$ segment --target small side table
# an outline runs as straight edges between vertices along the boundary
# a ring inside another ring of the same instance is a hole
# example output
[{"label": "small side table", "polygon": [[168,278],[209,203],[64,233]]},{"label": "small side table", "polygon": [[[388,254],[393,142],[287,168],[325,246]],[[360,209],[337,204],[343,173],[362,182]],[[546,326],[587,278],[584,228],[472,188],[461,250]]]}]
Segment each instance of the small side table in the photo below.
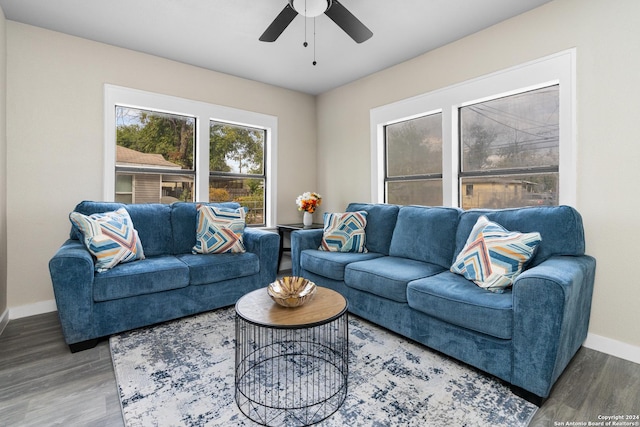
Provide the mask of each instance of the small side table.
[{"label": "small side table", "polygon": [[304,305],[296,308],[284,308],[273,302],[268,295],[266,287],[244,295],[236,304],[235,400],[241,412],[257,423],[268,426],[305,426],[315,424],[327,418],[337,411],[346,398],[348,373],[348,303],[342,295],[328,288],[317,287],[316,295]]},{"label": "small side table", "polygon": [[283,252],[290,252],[292,248],[288,247],[284,247],[284,238],[286,233],[290,236],[291,232],[296,230],[313,229],[321,229],[324,227],[323,224],[319,224],[315,223],[309,226],[306,226],[302,223],[296,223],[292,224],[280,224],[276,225],[280,239],[278,259],[278,271],[280,270],[280,266],[283,254]]}]

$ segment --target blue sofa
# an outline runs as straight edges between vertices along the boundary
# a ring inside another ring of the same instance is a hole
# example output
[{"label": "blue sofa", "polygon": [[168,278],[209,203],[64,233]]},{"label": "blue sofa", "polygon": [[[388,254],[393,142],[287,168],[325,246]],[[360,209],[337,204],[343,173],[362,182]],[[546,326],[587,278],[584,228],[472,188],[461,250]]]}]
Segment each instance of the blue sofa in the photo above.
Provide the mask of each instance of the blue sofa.
[{"label": "blue sofa", "polygon": [[[345,211],[367,211],[366,238],[367,253],[343,253],[318,250],[324,230],[302,230],[293,232],[291,237],[293,274],[303,276],[322,286],[336,290],[348,299],[350,312],[491,374],[509,383],[517,394],[539,405],[548,396],[553,385],[587,337],[596,261],[586,254],[582,218],[576,210],[567,206],[465,211],[454,208],[352,203]],[[463,248],[472,229],[481,215],[511,231],[539,232],[542,240],[523,272],[504,293],[489,292],[449,269]]]},{"label": "blue sofa", "polygon": [[[85,201],[76,206],[75,211],[86,215],[112,211],[126,207],[144,249],[145,259],[121,264],[101,273],[94,272],[94,259],[82,242],[80,233],[73,226],[70,237],[48,262],[59,315],[65,340],[73,352],[96,346],[99,338],[116,333],[234,304],[242,296],[275,280],[279,242],[279,236],[275,233],[249,227],[245,228],[243,236],[246,253],[193,254],[192,249],[196,241],[196,224],[197,212],[195,203],[153,204],[138,204],[126,205],[115,203]],[[233,208],[240,207],[235,203],[224,203],[217,206]]]}]

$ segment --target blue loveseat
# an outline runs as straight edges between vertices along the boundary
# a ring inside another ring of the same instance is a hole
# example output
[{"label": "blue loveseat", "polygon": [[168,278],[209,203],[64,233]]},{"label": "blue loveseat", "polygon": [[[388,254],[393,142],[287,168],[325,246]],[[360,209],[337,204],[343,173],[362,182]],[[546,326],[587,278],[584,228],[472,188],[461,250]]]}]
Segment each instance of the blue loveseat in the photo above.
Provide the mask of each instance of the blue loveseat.
[{"label": "blue loveseat", "polygon": [[[345,211],[367,211],[366,238],[367,253],[343,253],[318,250],[324,230],[302,230],[291,233],[293,273],[340,292],[348,299],[350,312],[487,372],[511,384],[514,392],[539,405],[548,395],[553,385],[586,338],[588,327],[596,263],[593,257],[586,255],[582,218],[576,210],[567,206],[494,210],[462,210],[454,208],[352,203]],[[449,269],[464,246],[472,229],[481,215],[511,231],[540,232],[541,241],[525,269],[504,293],[489,292]]]},{"label": "blue loveseat", "polygon": [[[195,246],[197,212],[195,203],[153,204],[140,204],[126,205],[115,203],[85,201],[76,206],[75,211],[85,215],[113,211],[125,206],[137,231],[144,250],[145,259],[120,264],[103,272],[95,272],[93,255],[85,248],[78,230],[72,227],[70,238],[60,247],[49,263],[49,268],[59,315],[65,340],[73,352],[95,346],[99,338],[112,334],[234,304],[242,296],[275,280],[279,239],[278,234],[254,228],[245,228],[243,238],[246,249],[245,253],[193,254],[191,249]],[[237,203],[216,204],[221,207],[238,208]]]}]

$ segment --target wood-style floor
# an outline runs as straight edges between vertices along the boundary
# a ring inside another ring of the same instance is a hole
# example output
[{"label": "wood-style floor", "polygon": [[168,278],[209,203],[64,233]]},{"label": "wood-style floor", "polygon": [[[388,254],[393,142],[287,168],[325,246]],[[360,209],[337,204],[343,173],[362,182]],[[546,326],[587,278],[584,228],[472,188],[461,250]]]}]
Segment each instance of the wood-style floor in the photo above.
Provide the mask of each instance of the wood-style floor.
[{"label": "wood-style floor", "polygon": [[[55,312],[10,321],[0,338],[0,426],[14,427],[19,426],[123,426],[114,373],[107,340],[100,342],[96,348],[71,354],[63,340],[59,321]],[[582,347],[554,388],[550,397],[537,412],[530,426],[559,426],[574,422],[592,423],[602,421],[601,416],[619,415],[630,416],[640,414],[640,365]]]}]

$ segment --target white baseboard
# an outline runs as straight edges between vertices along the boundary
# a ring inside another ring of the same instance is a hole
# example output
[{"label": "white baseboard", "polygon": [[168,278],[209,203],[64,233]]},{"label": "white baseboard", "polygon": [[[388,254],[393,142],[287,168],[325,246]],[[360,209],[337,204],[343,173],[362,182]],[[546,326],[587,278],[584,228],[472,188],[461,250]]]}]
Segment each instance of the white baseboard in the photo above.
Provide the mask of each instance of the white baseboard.
[{"label": "white baseboard", "polygon": [[12,320],[36,315],[50,312],[57,311],[57,307],[54,299],[51,300],[43,301],[31,304],[15,307],[9,308],[9,319]]},{"label": "white baseboard", "polygon": [[9,310],[7,307],[0,317],[0,335],[2,334],[9,321]]},{"label": "white baseboard", "polygon": [[598,351],[620,358],[639,364],[640,364],[640,347],[629,344],[605,337],[590,333],[588,333],[584,346],[591,349]]}]

